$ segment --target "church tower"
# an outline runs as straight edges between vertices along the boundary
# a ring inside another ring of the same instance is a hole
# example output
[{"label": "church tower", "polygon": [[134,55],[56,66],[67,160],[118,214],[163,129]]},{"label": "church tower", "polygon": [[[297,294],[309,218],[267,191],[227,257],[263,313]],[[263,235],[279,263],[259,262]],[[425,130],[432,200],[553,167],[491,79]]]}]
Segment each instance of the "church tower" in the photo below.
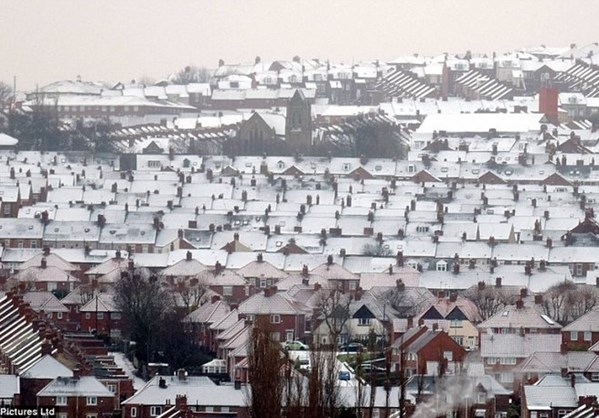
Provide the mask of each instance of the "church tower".
[{"label": "church tower", "polygon": [[286,140],[289,146],[290,151],[302,153],[307,151],[311,148],[312,142],[312,131],[311,106],[309,102],[305,97],[301,90],[296,90],[294,94],[287,104],[286,123]]}]

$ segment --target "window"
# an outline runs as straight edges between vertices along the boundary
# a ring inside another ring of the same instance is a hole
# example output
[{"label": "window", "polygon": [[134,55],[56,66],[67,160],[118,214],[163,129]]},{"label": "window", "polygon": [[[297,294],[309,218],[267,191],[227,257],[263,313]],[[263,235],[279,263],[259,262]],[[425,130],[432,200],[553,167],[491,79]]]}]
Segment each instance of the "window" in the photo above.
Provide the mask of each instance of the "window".
[{"label": "window", "polygon": [[205,412],[214,412],[214,407],[210,406],[206,406],[205,408]]},{"label": "window", "polygon": [[583,274],[583,264],[579,263],[578,262],[575,266],[575,272],[576,276],[582,276]]},{"label": "window", "polygon": [[57,417],[60,418],[68,418],[68,417],[67,413],[59,413]]},{"label": "window", "polygon": [[573,341],[577,341],[578,339],[578,332],[576,331],[571,331],[570,334],[570,340]]},{"label": "window", "polygon": [[370,318],[359,318],[358,323],[359,326],[370,326]]},{"label": "window", "polygon": [[478,392],[477,397],[477,402],[478,404],[482,404],[486,403],[486,394],[483,392]]},{"label": "window", "polygon": [[271,336],[272,341],[280,341],[280,333],[278,332],[273,332],[272,331]]},{"label": "window", "polygon": [[63,318],[63,314],[62,312],[58,312],[57,315],[57,319],[61,319]]},{"label": "window", "polygon": [[114,384],[108,384],[107,386],[108,390],[112,393],[116,393],[116,385]]},{"label": "window", "polygon": [[448,361],[453,361],[453,352],[449,351],[444,351],[443,356],[443,358],[447,360]]},{"label": "window", "polygon": [[23,242],[24,241],[20,240],[18,241],[18,245],[17,245],[19,249],[22,249],[23,247]]},{"label": "window", "polygon": [[278,314],[272,314],[270,318],[270,322],[273,324],[279,324],[281,321],[280,315]]},{"label": "window", "polygon": [[85,315],[85,319],[91,319],[91,314],[90,312],[86,312]]},{"label": "window", "polygon": [[30,243],[30,248],[34,249],[37,248],[37,242],[35,240],[31,240]]},{"label": "window", "polygon": [[119,312],[113,312],[110,314],[111,318],[111,319],[116,320],[120,320],[121,318],[121,313]]},{"label": "window", "polygon": [[151,406],[150,409],[150,416],[157,416],[161,414],[162,412],[162,407],[160,406]]},{"label": "window", "polygon": [[93,413],[91,414],[89,413],[85,415],[86,417],[87,418],[97,418],[97,414]]},{"label": "window", "polygon": [[342,167],[343,171],[349,171],[351,168],[351,164],[347,163],[343,163]]},{"label": "window", "polygon": [[463,345],[463,337],[461,336],[452,336],[452,337],[457,344],[462,345]]},{"label": "window", "polygon": [[452,321],[451,319],[450,326],[452,328],[460,328],[462,325],[462,321],[457,319],[453,319]]},{"label": "window", "polygon": [[104,318],[103,312],[97,312],[97,317],[100,321],[101,320]]},{"label": "window", "polygon": [[356,290],[357,288],[357,282],[352,281],[352,282],[349,283],[349,289],[352,290]]},{"label": "window", "polygon": [[5,204],[4,209],[4,214],[6,215],[10,215],[11,209],[10,204]]},{"label": "window", "polygon": [[86,398],[86,405],[90,406],[94,406],[97,405],[97,397],[93,396],[90,396]]},{"label": "window", "polygon": [[259,287],[261,288],[265,288],[266,286],[266,279],[260,279],[260,282]]},{"label": "window", "polygon": [[233,287],[231,286],[223,286],[223,296],[232,296],[233,294]]},{"label": "window", "polygon": [[417,226],[416,229],[417,232],[422,233],[428,233],[429,231],[429,226]]},{"label": "window", "polygon": [[160,161],[154,160],[149,160],[148,163],[148,168],[160,168],[161,166],[161,165]]},{"label": "window", "polygon": [[230,412],[230,408],[228,406],[224,406],[220,408],[220,412],[222,413],[226,413]]},{"label": "window", "polygon": [[67,397],[65,396],[57,396],[55,405],[58,406],[63,406],[67,405]]},{"label": "window", "polygon": [[438,261],[436,265],[436,270],[440,272],[446,272],[447,270],[447,262],[443,261]]},{"label": "window", "polygon": [[584,341],[591,341],[592,339],[592,333],[589,331],[585,331],[584,334]]}]

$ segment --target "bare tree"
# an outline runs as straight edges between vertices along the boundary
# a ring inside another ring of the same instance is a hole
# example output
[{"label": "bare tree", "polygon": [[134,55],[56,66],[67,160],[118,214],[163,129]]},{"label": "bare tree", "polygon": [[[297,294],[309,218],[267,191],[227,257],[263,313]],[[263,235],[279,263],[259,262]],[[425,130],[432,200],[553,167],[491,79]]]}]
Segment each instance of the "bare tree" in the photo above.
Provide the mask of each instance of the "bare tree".
[{"label": "bare tree", "polygon": [[177,84],[204,83],[209,81],[211,76],[210,72],[207,68],[203,67],[199,67],[194,65],[189,65],[184,68],[180,70],[172,76],[172,81]]},{"label": "bare tree", "polygon": [[413,289],[407,290],[405,284],[400,280],[398,280],[395,287],[389,288],[382,293],[382,297],[397,313],[399,317],[408,317],[417,315],[430,305],[429,292],[418,289]]},{"label": "bare tree", "polygon": [[0,81],[0,110],[4,109],[10,102],[13,95],[12,88],[7,83]]},{"label": "bare tree", "polygon": [[322,317],[314,319],[322,319],[326,325],[331,342],[334,345],[340,342],[340,337],[344,331],[347,332],[347,324],[351,318],[350,311],[350,306],[353,299],[351,295],[344,294],[339,290],[334,290],[330,291],[324,290],[320,292],[320,298],[317,304]]},{"label": "bare tree", "polygon": [[561,324],[566,324],[578,318],[591,310],[597,305],[598,299],[598,294],[594,287],[583,285],[579,286],[570,281],[565,281],[549,288],[545,293],[543,297],[542,309],[545,314]]},{"label": "bare tree", "polygon": [[146,362],[152,361],[160,342],[164,342],[160,339],[160,330],[164,329],[163,324],[173,311],[174,303],[170,292],[159,283],[157,279],[144,270],[131,270],[122,272],[121,277],[115,284],[115,302],[127,322],[128,337],[136,342],[141,349],[136,352],[137,357]]},{"label": "bare tree", "polygon": [[363,246],[362,251],[362,255],[368,256],[379,257],[389,257],[392,253],[390,248],[386,248],[380,241],[376,243],[368,243]]},{"label": "bare tree", "polygon": [[278,418],[282,416],[281,409],[285,384],[281,371],[282,364],[280,346],[270,338],[270,324],[263,319],[259,319],[252,328],[248,348],[248,359],[249,377],[252,387],[249,402],[250,416],[254,418]]},{"label": "bare tree", "polygon": [[515,296],[509,296],[503,291],[501,287],[493,286],[486,286],[484,282],[480,282],[477,287],[469,289],[464,295],[471,300],[475,304],[482,319],[485,320],[496,314],[507,305],[511,304],[515,302]]},{"label": "bare tree", "polygon": [[330,346],[321,346],[316,344],[311,351],[310,355],[311,361],[311,370],[308,383],[308,400],[307,417],[312,418],[318,418],[335,417],[341,402],[338,381],[338,369],[335,349]]},{"label": "bare tree", "polygon": [[209,286],[205,276],[198,275],[195,279],[187,280],[182,279],[177,281],[174,287],[175,293],[180,302],[188,313],[191,312],[201,305],[208,290]]}]

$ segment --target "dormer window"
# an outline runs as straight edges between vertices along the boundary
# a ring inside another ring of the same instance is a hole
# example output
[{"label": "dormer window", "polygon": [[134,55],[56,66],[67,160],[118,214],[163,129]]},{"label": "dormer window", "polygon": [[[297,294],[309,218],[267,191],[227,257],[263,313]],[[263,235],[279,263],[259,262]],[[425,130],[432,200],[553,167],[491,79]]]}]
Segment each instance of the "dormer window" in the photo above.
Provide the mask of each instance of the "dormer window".
[{"label": "dormer window", "polygon": [[438,262],[437,261],[436,267],[436,271],[442,272],[446,272],[447,270],[447,262],[442,260]]},{"label": "dormer window", "polygon": [[349,171],[351,168],[351,164],[347,163],[344,163],[342,166],[343,171]]}]

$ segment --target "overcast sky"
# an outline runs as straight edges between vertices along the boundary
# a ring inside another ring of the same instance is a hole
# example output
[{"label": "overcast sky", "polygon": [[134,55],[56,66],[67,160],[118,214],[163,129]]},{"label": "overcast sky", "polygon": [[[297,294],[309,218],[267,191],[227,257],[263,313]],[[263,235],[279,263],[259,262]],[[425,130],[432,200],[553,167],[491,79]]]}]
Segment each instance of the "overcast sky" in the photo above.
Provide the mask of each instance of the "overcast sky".
[{"label": "overcast sky", "polygon": [[401,55],[414,53],[431,54],[466,51],[499,52],[525,46],[545,44],[554,46],[581,45],[599,41],[596,19],[599,14],[599,0],[589,0],[274,0],[0,0],[0,80],[12,83],[15,74],[20,90],[61,79],[75,79],[79,74],[85,80],[126,81],[144,76],[160,78],[190,63],[215,68],[220,57],[228,63],[253,61],[256,55],[264,60],[289,59],[294,56],[327,58],[348,63],[366,59],[389,60]]}]

